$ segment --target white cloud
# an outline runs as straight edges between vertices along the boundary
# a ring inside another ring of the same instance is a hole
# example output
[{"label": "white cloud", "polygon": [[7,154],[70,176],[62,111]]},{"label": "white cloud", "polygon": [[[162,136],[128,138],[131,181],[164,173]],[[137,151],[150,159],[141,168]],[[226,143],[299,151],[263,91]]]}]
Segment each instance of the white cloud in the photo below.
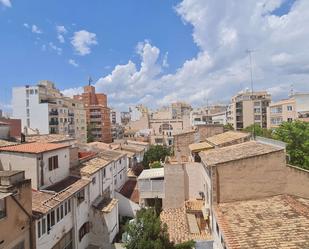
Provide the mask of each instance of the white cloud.
[{"label": "white cloud", "polygon": [[77,63],[76,62],[74,59],[69,59],[68,62],[69,64],[75,67],[78,67],[80,65]]},{"label": "white cloud", "polygon": [[140,57],[140,65],[131,61],[123,65],[116,65],[110,74],[100,78],[95,84],[98,90],[107,93],[111,105],[122,108],[134,103],[146,103],[152,107],[164,104],[177,100],[184,100],[196,104],[204,104],[207,99],[211,102],[227,101],[240,90],[250,86],[249,58],[245,51],[249,49],[257,50],[253,54],[253,67],[254,89],[258,90],[265,89],[270,91],[275,99],[287,97],[292,83],[295,91],[309,91],[309,52],[307,42],[309,38],[309,24],[309,16],[307,12],[309,8],[309,0],[299,0],[294,2],[289,12],[281,16],[274,16],[273,12],[287,0],[248,0],[244,1],[232,0],[183,0],[175,9],[183,22],[192,26],[193,30],[192,37],[199,50],[198,54],[193,58],[189,58],[175,73],[163,74],[163,68],[167,62],[164,58],[160,64],[160,50],[148,41],[140,42],[136,47],[136,52]]},{"label": "white cloud", "polygon": [[91,48],[89,48],[93,45],[97,45],[98,43],[96,38],[96,34],[94,33],[89,32],[85,30],[79,30],[81,31],[74,32],[74,35],[71,40],[71,44],[72,44],[75,50],[79,55],[83,56],[91,53]]},{"label": "white cloud", "polygon": [[12,7],[11,0],[0,0],[0,3],[6,7]]},{"label": "white cloud", "polygon": [[31,26],[27,23],[24,23],[23,25],[24,27],[29,29],[30,27]]},{"label": "white cloud", "polygon": [[56,46],[53,42],[49,42],[49,44],[48,44],[50,49],[55,51],[58,55],[61,55],[62,53],[62,48]]},{"label": "white cloud", "polygon": [[60,43],[64,43],[65,41],[64,34],[68,33],[67,32],[66,28],[63,26],[56,26],[57,35],[57,39],[58,39]]},{"label": "white cloud", "polygon": [[163,58],[162,66],[165,68],[168,68],[169,67],[168,60],[168,52],[166,52]]},{"label": "white cloud", "polygon": [[37,27],[39,26],[33,25],[32,24],[31,30],[32,32],[38,34],[42,34],[42,31]]}]

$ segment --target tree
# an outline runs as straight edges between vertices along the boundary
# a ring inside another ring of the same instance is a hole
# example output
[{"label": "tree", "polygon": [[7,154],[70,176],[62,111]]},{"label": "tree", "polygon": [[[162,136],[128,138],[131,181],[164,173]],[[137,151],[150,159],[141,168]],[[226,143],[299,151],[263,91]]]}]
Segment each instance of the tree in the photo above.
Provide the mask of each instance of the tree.
[{"label": "tree", "polygon": [[125,244],[125,248],[130,249],[174,249],[173,243],[169,241],[169,237],[167,231],[167,226],[162,224],[159,217],[153,208],[148,209],[142,209],[138,211],[134,222],[128,223],[125,230],[126,230],[128,240]]},{"label": "tree", "polygon": [[89,125],[87,125],[87,143],[90,143],[94,141],[94,135],[93,137],[91,130],[92,132],[92,127]]},{"label": "tree", "polygon": [[162,223],[159,216],[159,212],[156,212],[154,208],[150,208],[146,209],[144,208],[139,210],[134,221],[127,223],[126,228],[125,228],[127,240],[125,243],[125,248],[130,249],[191,249],[195,245],[195,241],[190,241],[186,242],[176,245],[175,246],[173,242],[169,241],[169,237],[166,224]]},{"label": "tree", "polygon": [[154,162],[153,162],[149,164],[149,168],[162,168],[162,166],[160,162],[156,161]]},{"label": "tree", "polygon": [[143,166],[148,169],[151,162],[152,163],[158,161],[164,161],[166,157],[170,155],[171,154],[170,149],[165,146],[159,145],[151,145],[149,149],[144,155],[143,162]]},{"label": "tree", "polygon": [[234,128],[232,124],[228,123],[223,126],[225,131],[234,130]]},{"label": "tree", "polygon": [[291,164],[301,167],[305,169],[309,169],[309,123],[300,121],[295,121],[291,122],[283,122],[278,128],[274,130],[273,137],[275,139],[280,140],[287,143],[287,152],[289,155]]},{"label": "tree", "polygon": [[244,131],[248,132],[252,134],[253,134],[254,132],[255,136],[260,136],[268,138],[271,138],[272,136],[272,131],[261,127],[259,124],[253,124],[249,126],[244,129]]}]

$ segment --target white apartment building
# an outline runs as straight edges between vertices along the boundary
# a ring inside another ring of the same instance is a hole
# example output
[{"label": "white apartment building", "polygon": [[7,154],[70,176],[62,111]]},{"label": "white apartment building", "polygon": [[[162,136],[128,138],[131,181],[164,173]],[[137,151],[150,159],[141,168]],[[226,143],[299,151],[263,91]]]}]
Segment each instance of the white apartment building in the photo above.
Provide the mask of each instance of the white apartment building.
[{"label": "white apartment building", "polygon": [[13,117],[21,119],[23,128],[37,131],[40,134],[66,134],[71,135],[76,138],[81,142],[86,142],[87,131],[86,130],[86,112],[83,103],[77,100],[75,100],[63,96],[59,90],[55,88],[54,83],[47,81],[42,81],[34,86],[13,87],[13,94],[12,102],[13,108]]},{"label": "white apartment building", "polygon": [[[31,179],[33,191],[32,209],[35,217],[36,248],[44,249],[69,248],[83,249],[89,246],[96,246],[100,248],[110,248],[112,242],[119,230],[118,211],[118,202],[114,197],[114,191],[120,189],[126,180],[127,169],[126,165],[126,156],[117,152],[117,158],[109,153],[105,157],[92,153],[93,157],[80,158],[78,165],[73,166],[69,161],[74,157],[69,153],[74,153],[69,146],[64,144],[44,143],[38,143],[34,142],[0,148],[0,164],[3,170],[24,170],[27,177]],[[114,160],[103,159],[112,156]],[[77,169],[78,175],[75,174]]]},{"label": "white apartment building", "polygon": [[289,99],[281,100],[277,102],[270,103],[269,107],[267,109],[267,129],[277,128],[282,122],[290,122],[294,120],[298,120],[309,121],[309,93],[297,93],[292,95]]}]

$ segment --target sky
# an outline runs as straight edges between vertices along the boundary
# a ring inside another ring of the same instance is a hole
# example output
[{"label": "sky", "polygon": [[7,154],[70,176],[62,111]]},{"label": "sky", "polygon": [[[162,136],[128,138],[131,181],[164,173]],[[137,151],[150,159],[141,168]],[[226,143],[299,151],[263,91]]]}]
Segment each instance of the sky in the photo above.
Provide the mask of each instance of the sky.
[{"label": "sky", "polygon": [[88,83],[90,75],[98,92],[107,93],[110,106],[120,110],[127,110],[129,105],[144,104],[152,108],[168,104],[173,101],[185,101],[197,106],[209,103],[228,103],[231,97],[240,91],[250,87],[250,65],[247,50],[252,51],[252,62],[254,90],[268,90],[275,100],[287,98],[292,88],[296,92],[309,91],[309,24],[309,0],[169,0],[94,0],[90,1],[30,0],[25,1],[9,0],[0,0],[0,108],[10,111],[11,105],[11,90],[13,86],[33,85],[42,79],[52,80],[65,95],[70,96],[82,92],[82,87]]}]

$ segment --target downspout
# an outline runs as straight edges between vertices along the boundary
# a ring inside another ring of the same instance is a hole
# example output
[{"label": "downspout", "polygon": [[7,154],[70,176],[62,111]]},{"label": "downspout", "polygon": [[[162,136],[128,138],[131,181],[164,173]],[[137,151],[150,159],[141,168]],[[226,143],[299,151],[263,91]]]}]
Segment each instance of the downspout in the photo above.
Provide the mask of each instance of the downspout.
[{"label": "downspout", "polygon": [[32,234],[33,236],[32,225],[33,219],[32,215],[27,212],[27,211],[19,202],[15,197],[14,195],[11,195],[11,197],[20,208],[26,215],[29,219],[29,241],[30,247],[31,249],[35,248],[33,246],[33,238]]}]

